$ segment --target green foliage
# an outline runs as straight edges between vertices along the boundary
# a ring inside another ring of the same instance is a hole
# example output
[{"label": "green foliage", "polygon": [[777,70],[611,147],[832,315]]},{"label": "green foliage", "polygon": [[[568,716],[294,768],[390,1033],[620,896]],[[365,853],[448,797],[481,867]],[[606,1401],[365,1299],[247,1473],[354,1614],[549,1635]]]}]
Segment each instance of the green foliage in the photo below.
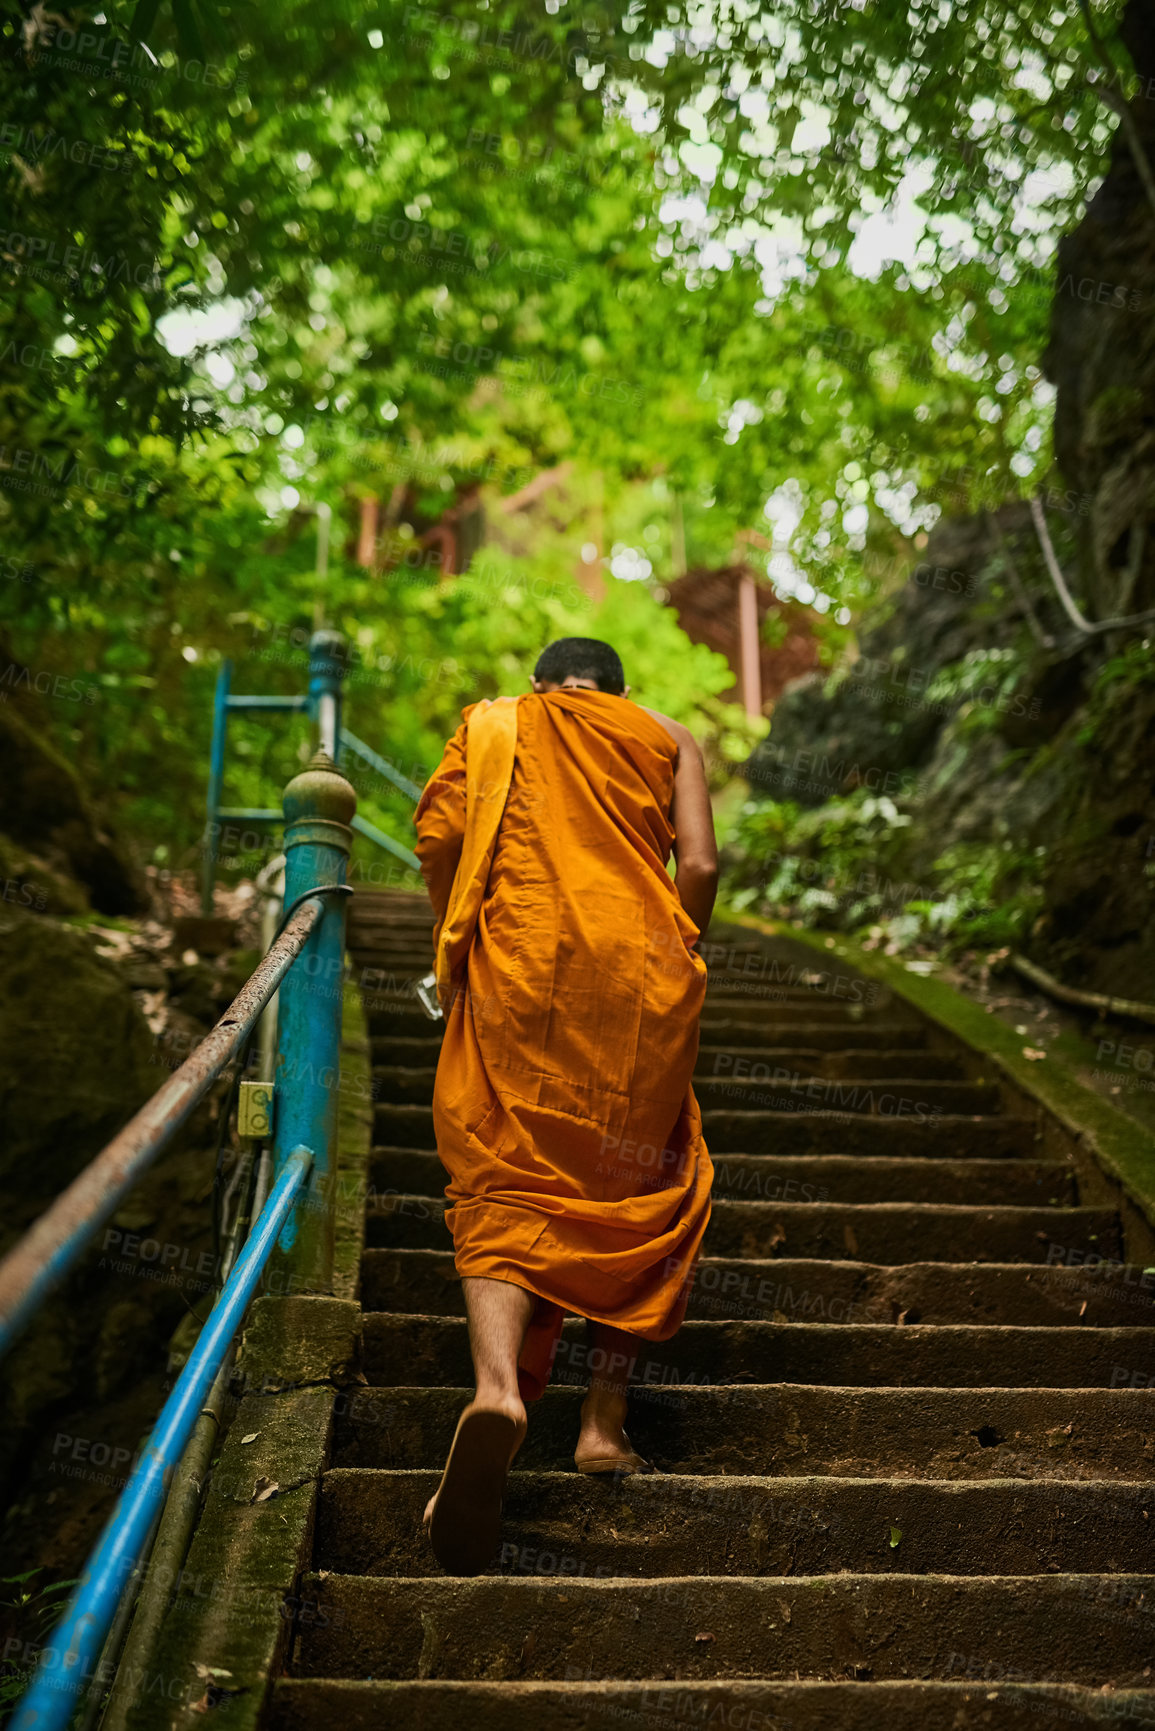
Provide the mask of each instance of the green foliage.
[{"label": "green foliage", "polygon": [[40,1567],[15,1576],[0,1578],[0,1587],[8,1589],[0,1600],[0,1608],[12,1614],[13,1631],[21,1650],[13,1657],[5,1656],[0,1662],[0,1712],[14,1705],[27,1690],[36,1668],[36,1660],[23,1657],[28,1653],[36,1655],[63,1613],[62,1597],[79,1583],[76,1578],[44,1585],[36,1584],[36,1577],[43,1572]]},{"label": "green foliage", "polygon": [[[1,22],[7,240],[0,262],[0,625],[18,656],[95,685],[95,714],[45,708],[44,725],[82,764],[100,798],[123,797],[127,820],[174,861],[194,846],[218,657],[239,655],[237,684],[295,689],[300,671],[252,632],[307,627],[315,611],[311,551],[292,502],[326,500],[351,539],[360,497],[405,491],[396,528],[419,536],[479,476],[489,504],[564,463],[615,541],[646,548],[657,584],[674,574],[677,539],[690,565],[729,563],[737,528],[764,527],[767,499],[791,506],[769,569],[788,588],[804,574],[825,611],[811,613],[828,666],[847,644],[847,615],[893,586],[933,516],[1035,485],[1050,461],[1040,373],[1053,242],[1102,168],[1112,122],[1093,83],[1108,80],[1081,17],[1032,0],[994,15],[977,0],[901,8],[663,4],[552,12],[448,0],[434,11],[397,2],[218,6],[210,0],[122,0]],[[351,632],[365,659],[350,689],[353,724],[399,760],[427,763],[465,700],[523,676],[532,647],[571,621],[578,528],[572,520],[518,548],[489,587],[416,583],[361,572],[350,545],[335,547],[327,615]],[[674,631],[642,588],[601,611],[636,663],[638,694],[699,724],[721,754],[748,733],[713,665]],[[299,733],[282,722],[275,733],[237,726],[233,797],[263,804],[294,762]],[[913,237],[891,257],[876,223],[898,212]],[[1112,0],[1095,26],[1126,78]],[[383,824],[404,821],[393,794],[368,790]]]},{"label": "green foliage", "polygon": [[997,729],[1025,670],[1025,664],[1018,651],[1009,647],[993,646],[970,651],[960,660],[943,667],[927,685],[926,702],[931,705],[946,705],[952,712],[958,710],[957,736],[962,740]]},{"label": "green foliage", "polygon": [[894,954],[926,941],[949,953],[973,945],[1019,944],[1041,909],[1041,893],[1035,886],[1034,857],[1006,842],[960,842],[937,856],[924,882],[915,881],[906,864],[906,834],[916,822],[914,812],[900,810],[893,801],[861,791],[806,811],[789,802],[751,802],[744,807],[727,853],[728,901],[738,909],[750,908],[770,916],[863,935]]},{"label": "green foliage", "polygon": [[1097,670],[1075,741],[1085,748],[1091,748],[1101,741],[1121,712],[1127,710],[1142,689],[1155,683],[1155,647],[1149,637],[1127,643],[1120,652],[1103,662]]}]

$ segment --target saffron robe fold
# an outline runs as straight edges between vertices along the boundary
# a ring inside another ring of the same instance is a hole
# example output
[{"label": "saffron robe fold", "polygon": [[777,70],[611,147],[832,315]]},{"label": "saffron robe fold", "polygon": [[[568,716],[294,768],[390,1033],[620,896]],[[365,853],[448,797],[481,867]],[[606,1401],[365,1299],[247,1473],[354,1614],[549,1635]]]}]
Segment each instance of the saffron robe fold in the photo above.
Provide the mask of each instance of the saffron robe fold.
[{"label": "saffron robe fold", "polygon": [[438,1151],[450,1179],[446,1192],[458,1274],[507,1280],[534,1293],[539,1300],[519,1366],[526,1398],[542,1393],[565,1311],[659,1341],[670,1337],[682,1321],[695,1262],[709,1217],[712,1169],[691,1084],[707,969],[690,945],[698,935],[666,870],[673,840],[670,815],[677,744],[657,719],[623,697],[579,688],[470,706],[423,793],[416,815],[419,858],[435,911],[438,988],[447,1019],[432,1103]]}]

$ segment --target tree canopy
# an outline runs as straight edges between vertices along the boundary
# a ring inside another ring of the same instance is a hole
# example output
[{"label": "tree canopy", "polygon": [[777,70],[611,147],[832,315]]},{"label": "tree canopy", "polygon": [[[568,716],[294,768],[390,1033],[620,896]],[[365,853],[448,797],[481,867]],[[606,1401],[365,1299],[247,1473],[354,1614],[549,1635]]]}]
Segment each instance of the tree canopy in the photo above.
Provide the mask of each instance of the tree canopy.
[{"label": "tree canopy", "polygon": [[[690,648],[648,591],[670,574],[675,506],[691,562],[724,563],[740,527],[767,534],[771,576],[810,606],[833,645],[938,514],[1036,490],[1048,481],[1050,390],[1042,376],[1056,239],[1095,188],[1130,74],[1115,3],[1072,10],[1034,0],[992,8],[972,0],[671,4],[387,4],[118,4],[56,12],[38,5],[4,22],[3,123],[8,220],[0,260],[3,617],[15,654],[91,672],[103,694],[97,726],[79,747],[157,845],[192,845],[215,660],[232,653],[252,679],[299,684],[299,667],[265,652],[313,617],[312,524],[296,507],[409,484],[409,516],[429,522],[472,480],[500,495],[563,460],[596,475],[619,543],[655,523],[649,580],[615,584],[598,616],[575,587],[570,530],[448,587],[394,565],[370,574],[336,546],[325,605],[374,669],[375,738],[399,757],[424,762],[470,697],[516,685],[541,637],[595,622],[633,644],[652,697],[721,734],[734,725],[720,662]],[[273,767],[250,740],[253,788]],[[52,715],[58,733],[76,736],[74,717]]]}]

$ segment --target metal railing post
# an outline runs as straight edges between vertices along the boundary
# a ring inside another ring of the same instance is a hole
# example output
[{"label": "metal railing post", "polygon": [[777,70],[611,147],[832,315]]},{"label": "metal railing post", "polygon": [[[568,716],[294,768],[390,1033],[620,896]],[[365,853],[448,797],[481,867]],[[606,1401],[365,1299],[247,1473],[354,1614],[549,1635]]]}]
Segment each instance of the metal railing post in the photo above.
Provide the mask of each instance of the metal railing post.
[{"label": "metal railing post", "polygon": [[[277,1273],[270,1276],[268,1291],[328,1291],[332,1280],[334,1227],[333,1190],[338,1112],[339,1053],[343,998],[345,895],[322,893],[325,913],[279,991],[273,1139],[274,1172],[278,1177],[294,1149],[303,1144],[313,1150],[314,1161],[307,1194],[283,1230],[278,1244]],[[284,793],[285,905],[289,909],[312,889],[326,891],[345,884],[356,799],[353,788],[324,752],[318,752],[307,770],[290,781]]]},{"label": "metal railing post", "polygon": [[215,691],[209,777],[206,799],[206,823],[202,872],[202,915],[211,917],[214,910],[214,889],[219,829],[219,811],[222,796],[232,664],[227,658],[219,669]]},{"label": "metal railing post", "polygon": [[336,765],[340,757],[341,713],[341,686],[347,667],[347,646],[345,638],[336,631],[322,630],[314,633],[309,642],[309,701],[318,724],[318,746]]}]

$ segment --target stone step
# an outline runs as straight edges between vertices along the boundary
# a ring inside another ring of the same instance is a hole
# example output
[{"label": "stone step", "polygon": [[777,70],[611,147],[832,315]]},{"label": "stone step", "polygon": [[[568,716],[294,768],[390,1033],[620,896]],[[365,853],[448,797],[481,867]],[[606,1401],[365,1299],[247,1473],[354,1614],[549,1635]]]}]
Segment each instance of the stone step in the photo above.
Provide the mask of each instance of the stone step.
[{"label": "stone step", "polygon": [[826,1151],[866,1158],[871,1156],[999,1159],[1033,1152],[1041,1136],[1032,1117],[1012,1115],[971,1116],[944,1113],[924,1116],[840,1113],[819,1110],[774,1112],[707,1108],[702,1115],[707,1146],[714,1157],[729,1153],[770,1153],[795,1156]]},{"label": "stone step", "polygon": [[397,929],[388,925],[361,920],[347,939],[347,947],[359,960],[393,955],[409,957],[427,970],[434,965],[433,924],[420,925],[417,921]]},{"label": "stone step", "polygon": [[[765,1071],[765,1078],[743,1075],[695,1075],[694,1090],[704,1111],[728,1106],[741,1110],[824,1111],[927,1119],[943,1114],[970,1115],[997,1113],[1000,1103],[1000,1088],[990,1083],[934,1078],[858,1079],[815,1076],[785,1067],[759,1064],[754,1068]],[[375,1065],[372,1074],[375,1101],[393,1104],[419,1104],[432,1102],[437,1068]]]},{"label": "stone step", "polygon": [[433,916],[431,905],[424,891],[408,892],[357,888],[349,907],[350,924],[356,929],[376,923],[384,924],[389,929],[400,929],[409,924],[423,924],[432,930]]},{"label": "stone step", "polygon": [[908,1202],[982,1206],[1069,1206],[1078,1202],[1075,1172],[1054,1161],[875,1157],[867,1162],[852,1156],[779,1157],[769,1154],[719,1154],[714,1161],[714,1196],[770,1201],[831,1202],[842,1204]]},{"label": "stone step", "polygon": [[1000,1105],[1000,1089],[995,1083],[900,1077],[890,1080],[821,1077],[766,1065],[768,1078],[732,1075],[695,1076],[694,1089],[704,1111],[726,1106],[741,1110],[850,1112],[891,1117],[933,1118],[943,1114],[970,1115],[998,1113]]},{"label": "stone step", "polygon": [[[1155,1482],[986,1480],[981,1483],[891,1479],[716,1477],[636,1475],[617,1484],[593,1481],[577,1473],[539,1473],[515,1467],[507,1484],[501,1550],[494,1563],[506,1574],[563,1573],[638,1577],[811,1574],[877,1574],[1044,1575],[1053,1573],[1150,1572],[1154,1563]],[[428,1577],[434,1565],[421,1524],[424,1507],[440,1481],[438,1472],[334,1468],[321,1477],[315,1548],[316,1567],[348,1574]]]},{"label": "stone step", "polygon": [[[925,1326],[795,1321],[782,1324],[742,1319],[686,1322],[673,1342],[642,1344],[634,1374],[642,1386],[763,1384],[774,1378],[832,1386],[979,1388],[990,1386],[1111,1388],[1134,1374],[1148,1375],[1155,1364],[1155,1328],[1134,1326],[1125,1328],[954,1324]],[[363,1317],[363,1370],[372,1386],[462,1386],[471,1376],[466,1323],[458,1318],[367,1311]],[[587,1386],[592,1364],[584,1326],[576,1320],[565,1325],[551,1374],[557,1385]]]},{"label": "stone step", "polygon": [[[852,1204],[740,1201],[715,1199],[704,1243],[705,1255],[756,1259],[770,1254],[894,1264],[913,1262],[1042,1262],[1059,1260],[1051,1246],[1061,1245],[1064,1260],[1093,1253],[1107,1260],[1122,1261],[1118,1217],[1112,1210],[1098,1208],[980,1207],[902,1203]],[[448,1241],[443,1219],[446,1204],[439,1198],[371,1191],[367,1202],[366,1243],[369,1247],[445,1248]]]},{"label": "stone step", "polygon": [[400,1036],[382,1035],[371,1040],[372,1066],[398,1066],[421,1069],[436,1068],[441,1049],[442,1035],[438,1030],[441,1025],[427,1022],[428,1033],[423,1036]]},{"label": "stone step", "polygon": [[837,1051],[863,1051],[885,1049],[925,1049],[926,1031],[887,1019],[857,1020],[840,1025],[832,1022],[796,1021],[777,1027],[712,1013],[708,1005],[700,1021],[701,1044],[732,1050],[746,1049],[764,1052],[786,1044],[806,1050]]},{"label": "stone step", "polygon": [[[853,1015],[875,1012],[885,1001],[893,1005],[900,1016],[906,1009],[875,983],[840,975],[823,987],[804,984],[798,977],[771,970],[753,977],[740,970],[708,970],[706,997],[740,1004],[838,1007]],[[356,952],[358,964],[425,973],[435,965],[431,934],[392,936],[383,927],[375,931],[359,931]]]},{"label": "stone step", "polygon": [[[766,1200],[865,1203],[898,1201],[985,1205],[1073,1205],[1078,1200],[1075,1172],[1059,1162],[1031,1160],[992,1160],[888,1159],[882,1156],[867,1161],[842,1155],[814,1155],[809,1158],[722,1154],[714,1162],[713,1196]],[[377,1148],[373,1152],[369,1174],[374,1190],[442,1196],[449,1178],[437,1154],[430,1150]]]},{"label": "stone step", "polygon": [[732,969],[708,967],[707,992],[710,997],[744,1001],[799,1004],[807,1003],[840,1005],[854,1013],[870,1013],[884,1003],[895,1004],[894,996],[876,982],[840,975],[826,978],[824,984],[808,984],[799,972],[770,968],[749,973],[740,968]]},{"label": "stone step", "polygon": [[[725,1153],[768,1153],[795,1157],[820,1153],[861,1156],[997,1159],[1033,1153],[1040,1135],[1032,1117],[1011,1115],[971,1116],[945,1113],[921,1117],[822,1112],[763,1112],[708,1109],[702,1114],[706,1143],[713,1156]],[[374,1141],[381,1146],[433,1150],[436,1146],[430,1105],[380,1103],[375,1106]]]},{"label": "stone step", "polygon": [[737,1076],[766,1081],[779,1069],[805,1076],[823,1076],[862,1079],[896,1077],[967,1081],[960,1060],[947,1054],[919,1048],[857,1050],[758,1046],[744,1047],[722,1044],[700,1045],[695,1078]]},{"label": "stone step", "polygon": [[[1155,1275],[1114,1263],[1099,1267],[924,1263],[894,1266],[806,1259],[702,1259],[697,1268],[687,1313],[690,1320],[723,1321],[874,1323],[904,1326],[962,1324],[1107,1328],[1150,1326],[1155,1319]],[[362,1300],[365,1310],[424,1316],[464,1316],[463,1300],[451,1250],[391,1249],[367,1249],[362,1264]]]},{"label": "stone step", "polygon": [[808,1025],[853,1026],[879,1018],[879,1011],[887,1023],[905,1030],[913,1021],[913,1011],[908,1017],[896,1002],[867,1006],[808,996],[800,999],[716,990],[708,986],[702,1014],[703,1023],[729,1022],[756,1026],[762,1029],[791,1028]]},{"label": "stone step", "polygon": [[395,1065],[381,1065],[374,1062],[372,1073],[373,1099],[381,1104],[427,1104],[431,1102],[436,1074],[436,1066],[406,1067]]},{"label": "stone step", "polygon": [[357,956],[357,980],[363,991],[368,987],[379,994],[409,996],[416,981],[428,975],[433,969],[433,954],[431,949],[427,954],[393,953],[376,949],[361,949]]},{"label": "stone step", "polygon": [[[845,975],[824,976],[824,983],[808,984],[798,970],[783,969],[773,964],[753,969],[708,967],[707,988],[708,996],[743,1002],[802,1005],[810,1003],[839,1005],[855,1013],[877,1009],[885,1001],[895,1001],[877,983]],[[359,964],[427,972],[434,964],[432,928],[395,933],[386,926],[359,926],[355,951]]]},{"label": "stone step", "polygon": [[433,920],[412,920],[401,923],[387,922],[359,917],[352,933],[358,953],[371,950],[407,950],[414,954],[433,958]]},{"label": "stone step", "polygon": [[362,1004],[371,1041],[399,1038],[436,1038],[439,1042],[444,1024],[427,1016],[413,995],[400,995],[394,991],[387,991],[370,983],[363,983],[361,989]]},{"label": "stone step", "polygon": [[[900,1060],[903,1074],[951,1077],[962,1073],[956,1058],[926,1050],[924,1030],[883,1023],[858,1023],[842,1028],[809,1025],[779,1031],[768,1045],[766,1029],[736,1027],[737,1041],[729,1039],[730,1023],[717,1025],[727,1034],[725,1039],[703,1020],[698,1068],[713,1069],[719,1056],[809,1068],[813,1073],[846,1076],[898,1074]],[[418,1067],[436,1066],[444,1025],[431,1020],[418,1010],[419,1021],[410,1035],[397,1030],[397,1017],[414,1015],[413,1000],[397,998],[394,1016],[379,1010],[370,1023],[376,1030],[372,1041],[373,1063]],[[748,1037],[753,1043],[740,1043]]]},{"label": "stone step", "polygon": [[[1150,1480],[1155,1474],[1155,1388],[853,1388],[777,1382],[771,1385],[679,1386],[654,1380],[630,1393],[629,1435],[640,1452],[662,1472],[859,1478],[908,1477],[957,1481],[1018,1478]],[[400,1386],[389,1388],[361,1387],[338,1394],[333,1465],[441,1470],[469,1389]],[[584,1389],[558,1385],[531,1407],[528,1436],[518,1457],[518,1470],[571,1471]]]},{"label": "stone step", "polygon": [[526,1571],[511,1577],[419,1580],[342,1574],[305,1576],[299,1592],[311,1615],[301,1622],[293,1669],[300,1676],[530,1681],[676,1678],[680,1680],[846,1678],[861,1681],[980,1678],[1056,1678],[1094,1688],[1150,1688],[1153,1664],[1135,1634],[1155,1618],[1155,1575],[983,1576],[849,1574],[835,1577],[704,1578],[636,1581]]},{"label": "stone step", "polygon": [[795,1682],[723,1681],[688,1684],[681,1681],[601,1682],[582,1680],[543,1683],[398,1681],[282,1678],[274,1685],[268,1731],[375,1731],[398,1726],[417,1731],[508,1731],[515,1725],[538,1731],[681,1731],[684,1726],[729,1727],[736,1731],[928,1731],[980,1726],[986,1731],[1036,1731],[1052,1722],[1127,1731],[1151,1731],[1155,1724],[1155,1691],[1102,1692],[1075,1684],[1004,1682],[1004,1672],[973,1682]]}]

